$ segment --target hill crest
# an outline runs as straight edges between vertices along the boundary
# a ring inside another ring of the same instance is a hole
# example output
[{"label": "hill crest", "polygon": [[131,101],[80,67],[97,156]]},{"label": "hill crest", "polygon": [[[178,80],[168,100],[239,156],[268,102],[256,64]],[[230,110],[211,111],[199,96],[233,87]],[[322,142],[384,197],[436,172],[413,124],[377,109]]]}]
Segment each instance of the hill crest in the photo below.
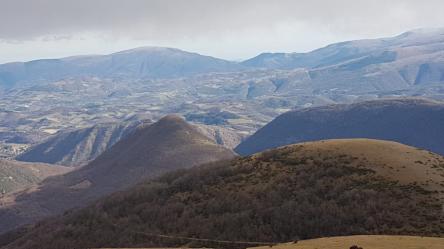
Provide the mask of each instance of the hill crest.
[{"label": "hill crest", "polygon": [[[8,248],[29,248],[44,245],[48,248],[71,247],[75,245],[79,247],[182,247],[190,243],[176,236],[231,241],[264,241],[276,243],[294,240],[355,234],[393,234],[431,236],[442,236],[444,232],[442,225],[442,208],[444,189],[444,158],[429,152],[392,142],[361,139],[332,140],[291,145],[245,157],[190,169],[172,172],[122,192],[116,193],[84,209],[67,213],[61,217],[47,220],[24,232]],[[418,170],[417,179],[404,179],[404,173]],[[197,247],[210,247],[215,246],[207,243],[192,244]],[[159,238],[155,234],[167,234],[170,238]],[[369,149],[379,149],[372,153]],[[397,157],[397,161],[389,161]]]}]

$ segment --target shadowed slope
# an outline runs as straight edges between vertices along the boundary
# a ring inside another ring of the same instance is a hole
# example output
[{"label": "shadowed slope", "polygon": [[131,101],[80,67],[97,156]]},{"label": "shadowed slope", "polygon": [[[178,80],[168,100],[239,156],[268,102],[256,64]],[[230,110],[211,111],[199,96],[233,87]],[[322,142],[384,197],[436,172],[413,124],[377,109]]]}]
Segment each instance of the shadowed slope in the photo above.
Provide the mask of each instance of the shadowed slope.
[{"label": "shadowed slope", "polygon": [[116,144],[89,164],[68,174],[46,181],[36,188],[23,193],[20,193],[5,201],[0,208],[0,219],[5,222],[0,223],[0,232],[4,232],[20,225],[33,222],[47,216],[57,214],[71,208],[83,206],[98,198],[111,193],[134,185],[143,179],[155,176],[174,169],[185,168],[217,160],[231,158],[235,155],[231,151],[213,143],[210,139],[199,133],[196,128],[190,125],[178,116],[168,116],[152,125],[139,127],[136,131]]},{"label": "shadowed slope", "polygon": [[285,113],[273,120],[239,145],[235,150],[238,154],[246,155],[289,144],[307,141],[312,141],[324,139],[351,138],[365,138],[391,140],[432,151],[444,155],[444,103],[414,98],[401,98],[399,99],[391,99],[370,101],[347,105],[334,105],[301,109]]},{"label": "shadowed slope", "polygon": [[136,129],[136,127],[142,123],[142,121],[135,121],[137,122],[116,123],[102,124],[82,129],[57,134],[49,139],[30,148],[25,152],[16,157],[16,160],[30,162],[40,162],[72,166],[79,166],[87,163],[94,159],[121,139]]},{"label": "shadowed slope", "polygon": [[[152,122],[149,120],[136,120],[136,121],[116,123],[109,123],[101,124],[86,128],[59,133],[40,143],[33,146],[15,158],[20,161],[31,162],[39,162],[72,166],[79,166],[84,165],[91,161],[123,138],[135,131],[139,125],[146,125]],[[233,130],[221,127],[198,124],[194,124],[198,131],[206,136],[216,143],[233,150],[240,142],[244,138]]]}]

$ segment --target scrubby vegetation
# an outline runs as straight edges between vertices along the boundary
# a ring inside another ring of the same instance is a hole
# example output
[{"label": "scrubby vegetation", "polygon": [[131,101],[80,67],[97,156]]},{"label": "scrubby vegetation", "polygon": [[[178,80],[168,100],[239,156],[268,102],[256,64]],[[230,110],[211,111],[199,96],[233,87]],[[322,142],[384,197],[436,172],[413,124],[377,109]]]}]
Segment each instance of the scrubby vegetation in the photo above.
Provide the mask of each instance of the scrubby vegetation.
[{"label": "scrubby vegetation", "polygon": [[85,209],[69,212],[57,219],[39,223],[21,238],[12,244],[11,248],[52,248],[114,247],[195,246],[214,246],[207,243],[191,242],[183,239],[165,238],[156,235],[166,235],[220,240],[284,242],[319,237],[358,234],[396,234],[438,236],[444,234],[444,224],[442,218],[442,206],[435,192],[426,189],[417,184],[403,184],[380,175],[364,164],[368,161],[365,156],[358,157],[340,153],[320,154],[303,152],[303,146],[296,145],[267,152],[250,157],[223,162],[189,170],[176,171],[140,185],[128,191],[115,194]]}]

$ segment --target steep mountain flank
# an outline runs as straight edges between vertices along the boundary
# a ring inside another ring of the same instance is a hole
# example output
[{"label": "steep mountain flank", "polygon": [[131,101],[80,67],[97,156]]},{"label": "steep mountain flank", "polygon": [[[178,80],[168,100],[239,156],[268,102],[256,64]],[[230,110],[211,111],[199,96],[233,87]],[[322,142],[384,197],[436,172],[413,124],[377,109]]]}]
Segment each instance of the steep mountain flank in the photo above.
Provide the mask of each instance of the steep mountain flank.
[{"label": "steep mountain flank", "polygon": [[137,126],[143,123],[143,121],[136,121],[134,122],[112,123],[95,125],[95,126],[77,130],[59,133],[53,136],[43,142],[33,146],[23,153],[16,157],[16,160],[30,162],[40,162],[70,166],[79,166],[87,163],[94,159],[121,139],[135,130]]},{"label": "steep mountain flank", "polygon": [[38,186],[25,192],[18,193],[1,203],[0,210],[0,232],[4,232],[24,224],[30,223],[51,215],[59,214],[69,209],[84,206],[93,201],[108,194],[130,187],[145,179],[156,176],[171,170],[190,167],[205,163],[234,157],[234,152],[216,144],[178,116],[168,116],[151,125],[139,126],[136,131],[124,138],[87,165],[62,176],[49,179]]},{"label": "steep mountain flank", "polygon": [[235,147],[241,143],[245,136],[242,135],[232,129],[230,129],[218,126],[212,125],[206,125],[198,124],[200,125],[196,125],[200,132],[202,133],[211,139],[216,143],[230,149],[234,149]]},{"label": "steep mountain flank", "polygon": [[[79,166],[84,165],[91,161],[110,148],[119,141],[136,130],[139,125],[147,125],[152,122],[149,120],[136,120],[136,121],[117,123],[109,123],[101,124],[86,128],[70,131],[57,133],[46,140],[33,146],[15,158],[18,160],[28,162],[39,162],[71,166]],[[242,141],[243,137],[233,130],[222,127],[196,124],[199,131],[216,143],[233,150]]]},{"label": "steep mountain flank", "polygon": [[444,103],[424,99],[412,98],[391,99],[370,101],[347,105],[333,105],[301,109],[285,113],[275,119],[236,147],[235,151],[242,155],[248,155],[268,149],[299,142],[339,138],[368,138],[390,140],[425,149],[444,155]]}]

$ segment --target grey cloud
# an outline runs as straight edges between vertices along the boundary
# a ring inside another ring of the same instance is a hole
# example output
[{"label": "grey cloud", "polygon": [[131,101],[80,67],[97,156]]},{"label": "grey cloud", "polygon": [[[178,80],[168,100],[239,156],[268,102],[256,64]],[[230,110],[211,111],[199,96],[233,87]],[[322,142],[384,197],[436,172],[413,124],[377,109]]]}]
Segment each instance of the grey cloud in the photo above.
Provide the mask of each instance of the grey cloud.
[{"label": "grey cloud", "polygon": [[64,36],[84,32],[101,32],[117,36],[130,37],[134,39],[167,40],[198,37],[218,37],[226,34],[235,35],[246,31],[257,30],[263,33],[283,23],[305,25],[320,32],[327,31],[348,34],[367,34],[394,32],[399,30],[424,26],[444,26],[444,21],[441,17],[441,12],[444,7],[444,2],[436,0],[421,1],[407,0],[339,0],[335,1],[321,0],[302,1],[292,0],[145,0],[0,0],[0,40],[27,40],[50,35]]}]

